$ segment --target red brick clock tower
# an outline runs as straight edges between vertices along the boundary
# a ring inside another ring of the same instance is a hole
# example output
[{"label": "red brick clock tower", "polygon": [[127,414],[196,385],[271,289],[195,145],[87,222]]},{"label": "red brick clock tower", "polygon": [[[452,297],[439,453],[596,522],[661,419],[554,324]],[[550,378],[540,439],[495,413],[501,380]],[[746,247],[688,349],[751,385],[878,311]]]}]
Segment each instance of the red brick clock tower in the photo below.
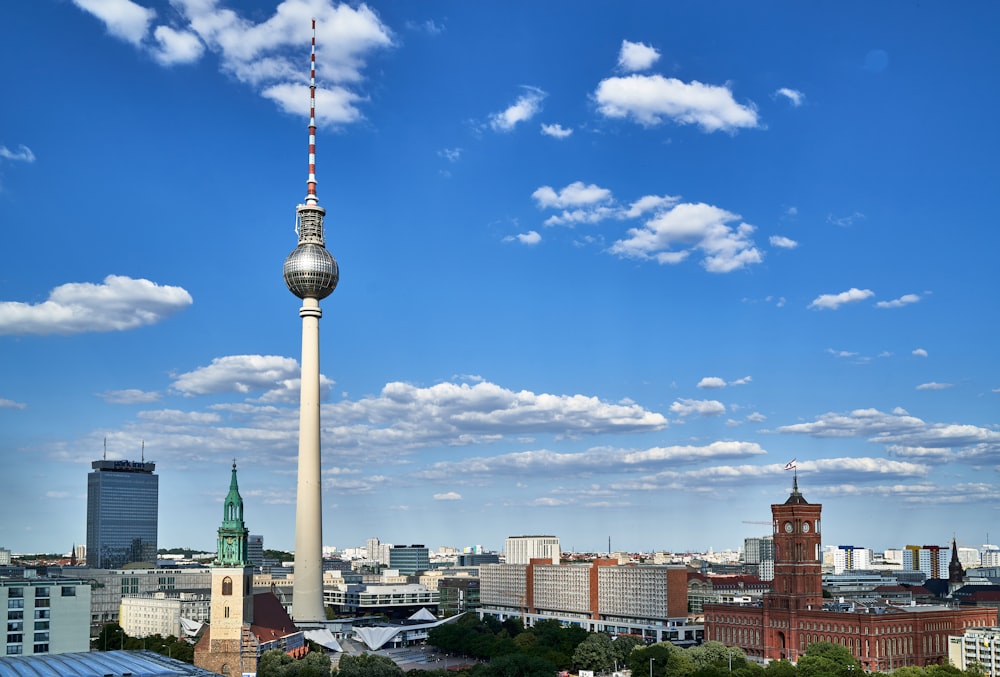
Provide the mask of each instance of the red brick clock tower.
[{"label": "red brick clock tower", "polygon": [[822,608],[822,595],[821,504],[809,504],[798,490],[796,473],[793,483],[793,491],[783,504],[772,504],[773,536],[775,547],[775,569],[772,592],[766,599],[766,606],[772,609],[800,610]]}]

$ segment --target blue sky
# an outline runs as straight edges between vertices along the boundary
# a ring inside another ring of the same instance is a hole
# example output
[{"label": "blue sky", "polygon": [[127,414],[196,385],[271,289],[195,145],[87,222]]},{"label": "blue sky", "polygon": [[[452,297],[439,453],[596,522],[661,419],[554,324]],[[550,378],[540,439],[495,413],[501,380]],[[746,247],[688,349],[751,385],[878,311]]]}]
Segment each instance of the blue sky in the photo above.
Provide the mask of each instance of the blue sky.
[{"label": "blue sky", "polygon": [[269,547],[293,548],[300,306],[282,282],[281,263],[295,246],[294,209],[306,196],[309,18],[318,19],[318,196],[326,211],[327,246],[341,265],[341,284],[322,304],[324,543],[345,549],[376,535],[386,542],[501,548],[506,535],[552,532],[570,549],[678,550],[735,547],[766,530],[770,504],[786,497],[794,458],[806,499],[824,504],[824,542],[881,548],[928,543],[979,546],[996,530],[1000,394],[996,341],[998,134],[997,4],[803,2],[384,2],[351,6],[320,0],[223,2],[216,0],[41,0],[0,8],[0,235],[0,445],[5,467],[0,545],[17,551],[64,550],[85,540],[86,475],[107,444],[108,458],[154,459],[160,476],[160,545],[212,548],[234,457],[250,527]]}]

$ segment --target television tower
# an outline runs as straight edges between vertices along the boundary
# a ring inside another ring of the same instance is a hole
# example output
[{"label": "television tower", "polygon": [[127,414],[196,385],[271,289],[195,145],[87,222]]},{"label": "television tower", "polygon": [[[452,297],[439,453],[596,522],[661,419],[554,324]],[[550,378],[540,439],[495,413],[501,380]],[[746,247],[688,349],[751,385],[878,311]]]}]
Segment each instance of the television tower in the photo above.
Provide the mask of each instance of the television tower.
[{"label": "television tower", "polygon": [[297,625],[319,623],[325,620],[322,583],[322,489],[321,484],[319,319],[323,315],[318,302],[333,293],[339,279],[339,269],[336,261],[326,249],[323,224],[325,209],[319,205],[316,191],[315,162],[316,132],[315,103],[316,86],[315,82],[316,22],[313,18],[310,64],[310,103],[308,176],[305,203],[296,206],[297,247],[285,260],[283,268],[284,279],[290,291],[303,301],[299,313],[302,320],[302,345],[299,440],[298,455],[295,553],[292,616]]}]

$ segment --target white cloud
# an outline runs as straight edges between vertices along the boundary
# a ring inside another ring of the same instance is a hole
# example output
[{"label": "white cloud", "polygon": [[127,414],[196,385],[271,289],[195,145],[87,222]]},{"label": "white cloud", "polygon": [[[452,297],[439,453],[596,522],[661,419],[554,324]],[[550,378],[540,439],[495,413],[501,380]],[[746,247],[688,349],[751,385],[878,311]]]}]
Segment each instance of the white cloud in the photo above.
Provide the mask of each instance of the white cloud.
[{"label": "white cloud", "polygon": [[702,203],[682,203],[655,215],[643,227],[629,229],[627,238],[614,242],[609,251],[622,257],[656,261],[661,264],[674,264],[683,260],[694,250],[703,252],[702,266],[710,272],[730,272],[762,261],[762,256],[750,236],[756,228],[744,222],[733,228],[729,223],[738,220],[740,216],[714,206]]},{"label": "white cloud", "polygon": [[853,225],[855,221],[866,218],[864,214],[859,212],[854,212],[853,214],[842,217],[834,217],[832,214],[827,216],[827,223],[841,227],[848,227]]},{"label": "white cloud", "polygon": [[637,43],[623,40],[620,50],[618,60],[618,67],[625,71],[630,72],[646,70],[652,66],[660,57],[659,51],[654,48],[643,43]]},{"label": "white cloud", "polygon": [[911,354],[918,357],[928,357],[928,351],[922,348],[918,348],[913,350]]},{"label": "white cloud", "polygon": [[153,53],[154,57],[161,65],[168,65],[192,63],[200,59],[205,49],[203,44],[196,34],[188,31],[179,31],[167,26],[158,26],[154,31],[153,36],[158,46]]},{"label": "white cloud", "polygon": [[542,186],[535,190],[532,194],[539,208],[561,208],[587,206],[609,201],[612,197],[611,191],[593,184],[585,184],[580,181],[575,181],[557,192],[550,186]]},{"label": "white cloud", "polygon": [[509,132],[518,124],[529,120],[541,111],[541,104],[546,95],[544,91],[536,87],[524,86],[525,92],[514,103],[504,110],[490,116],[490,127],[496,131]]},{"label": "white cloud", "polygon": [[739,379],[734,380],[729,382],[729,385],[744,385],[748,384],[752,381],[752,377],[748,375]]},{"label": "white cloud", "polygon": [[300,378],[300,372],[298,361],[292,358],[272,355],[233,355],[213,359],[210,365],[176,376],[172,385],[173,389],[186,395],[201,395],[218,393],[233,392],[246,394],[252,391],[269,390],[281,383]]},{"label": "white cloud", "polygon": [[718,377],[704,377],[699,382],[696,387],[706,389],[712,389],[723,388],[726,386],[726,382],[722,379]]},{"label": "white cloud", "polygon": [[539,243],[542,239],[540,234],[536,230],[532,230],[526,233],[521,233],[514,236],[508,236],[504,238],[504,242],[512,242],[516,241],[522,244],[529,245],[534,245]]},{"label": "white cloud", "polygon": [[573,134],[573,128],[565,128],[558,124],[543,124],[541,126],[541,133],[558,139],[564,139]]},{"label": "white cloud", "polygon": [[149,31],[156,19],[156,12],[130,0],[73,0],[77,5],[104,22],[110,33],[151,54],[163,66],[195,62],[208,52],[218,55],[222,70],[255,89],[261,96],[273,100],[286,112],[302,116],[308,113],[308,61],[302,54],[312,38],[311,19],[316,18],[317,48],[317,118],[320,123],[347,124],[363,117],[355,105],[368,99],[349,87],[361,82],[365,61],[374,51],[393,46],[393,34],[367,5],[338,4],[330,0],[285,0],[276,7],[273,14],[258,23],[241,16],[234,10],[220,7],[217,0],[174,0],[171,4],[171,25],[161,24]]},{"label": "white cloud", "polygon": [[916,386],[916,390],[942,390],[951,388],[955,384],[948,383],[928,382]]},{"label": "white cloud", "polygon": [[723,414],[726,410],[725,405],[716,400],[699,400],[680,398],[670,405],[670,411],[682,417],[697,414],[703,416],[717,416]]},{"label": "white cloud", "polygon": [[148,280],[108,275],[101,284],[85,283],[68,283],[52,289],[46,302],[35,304],[12,302],[0,302],[0,335],[24,335],[73,334],[87,332],[121,331],[157,323],[190,305],[192,301],[190,294],[180,287],[158,285]]},{"label": "white cloud", "polygon": [[775,93],[776,96],[781,96],[787,98],[794,107],[799,107],[804,102],[805,95],[800,91],[788,88],[780,88]]},{"label": "white cloud", "polygon": [[770,244],[776,247],[788,249],[792,249],[798,247],[798,242],[783,236],[771,236],[769,239]]},{"label": "white cloud", "polygon": [[462,148],[444,148],[437,152],[438,156],[443,158],[453,163],[459,160],[463,150]]},{"label": "white cloud", "polygon": [[740,105],[733,98],[732,93],[727,87],[708,85],[695,81],[688,83],[658,75],[633,75],[623,77],[611,77],[600,82],[594,95],[601,115],[611,118],[630,118],[644,126],[655,126],[668,119],[678,124],[697,124],[704,132],[725,131],[732,132],[740,128],[753,128],[759,125],[756,109],[753,105]]},{"label": "white cloud", "polygon": [[867,289],[862,290],[856,288],[852,288],[846,291],[836,294],[825,294],[818,297],[809,304],[808,308],[821,310],[826,309],[836,309],[845,304],[858,302],[874,296],[874,292]]},{"label": "white cloud", "polygon": [[843,350],[836,350],[829,347],[826,352],[837,357],[844,358],[856,357],[859,354],[856,352],[849,351]]},{"label": "white cloud", "polygon": [[437,24],[434,20],[430,19],[423,22],[406,21],[406,28],[412,31],[421,32],[433,36],[439,35],[443,33],[445,29],[444,26]]},{"label": "white cloud", "polygon": [[19,409],[21,410],[26,409],[27,405],[16,401],[4,398],[0,398],[0,409],[8,408],[13,409]]},{"label": "white cloud", "polygon": [[454,492],[448,492],[446,493],[438,493],[433,495],[433,499],[439,501],[453,501],[462,500],[461,494]]},{"label": "white cloud", "polygon": [[754,412],[746,416],[746,420],[749,422],[762,422],[766,420],[766,416],[758,412]]},{"label": "white cloud", "polygon": [[890,301],[881,301],[874,304],[879,308],[895,308],[919,302],[922,298],[916,294],[906,294],[898,298]]},{"label": "white cloud", "polygon": [[138,404],[155,402],[160,399],[160,393],[156,392],[148,392],[137,389],[127,389],[123,390],[111,390],[98,394],[104,401],[114,404]]},{"label": "white cloud", "polygon": [[12,161],[18,161],[32,163],[36,160],[35,156],[31,149],[23,145],[19,145],[17,150],[15,151],[9,149],[5,146],[0,146],[0,158]]},{"label": "white cloud", "polygon": [[79,8],[93,15],[104,23],[109,33],[136,46],[141,43],[147,32],[150,24],[156,17],[156,11],[144,7],[130,0],[72,0]]}]

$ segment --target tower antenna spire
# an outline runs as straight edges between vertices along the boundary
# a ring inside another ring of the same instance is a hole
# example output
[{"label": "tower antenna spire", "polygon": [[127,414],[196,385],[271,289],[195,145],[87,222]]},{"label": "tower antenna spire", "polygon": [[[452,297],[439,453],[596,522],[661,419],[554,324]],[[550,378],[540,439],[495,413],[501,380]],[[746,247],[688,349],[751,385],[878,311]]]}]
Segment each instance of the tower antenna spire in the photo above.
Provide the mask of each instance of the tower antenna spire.
[{"label": "tower antenna spire", "polygon": [[314,17],[311,22],[312,31],[310,61],[310,104],[309,137],[309,164],[308,171],[306,204],[312,206],[318,206],[318,199],[316,191],[317,182],[315,173],[316,167],[316,120],[315,113],[316,91],[316,21]]}]

